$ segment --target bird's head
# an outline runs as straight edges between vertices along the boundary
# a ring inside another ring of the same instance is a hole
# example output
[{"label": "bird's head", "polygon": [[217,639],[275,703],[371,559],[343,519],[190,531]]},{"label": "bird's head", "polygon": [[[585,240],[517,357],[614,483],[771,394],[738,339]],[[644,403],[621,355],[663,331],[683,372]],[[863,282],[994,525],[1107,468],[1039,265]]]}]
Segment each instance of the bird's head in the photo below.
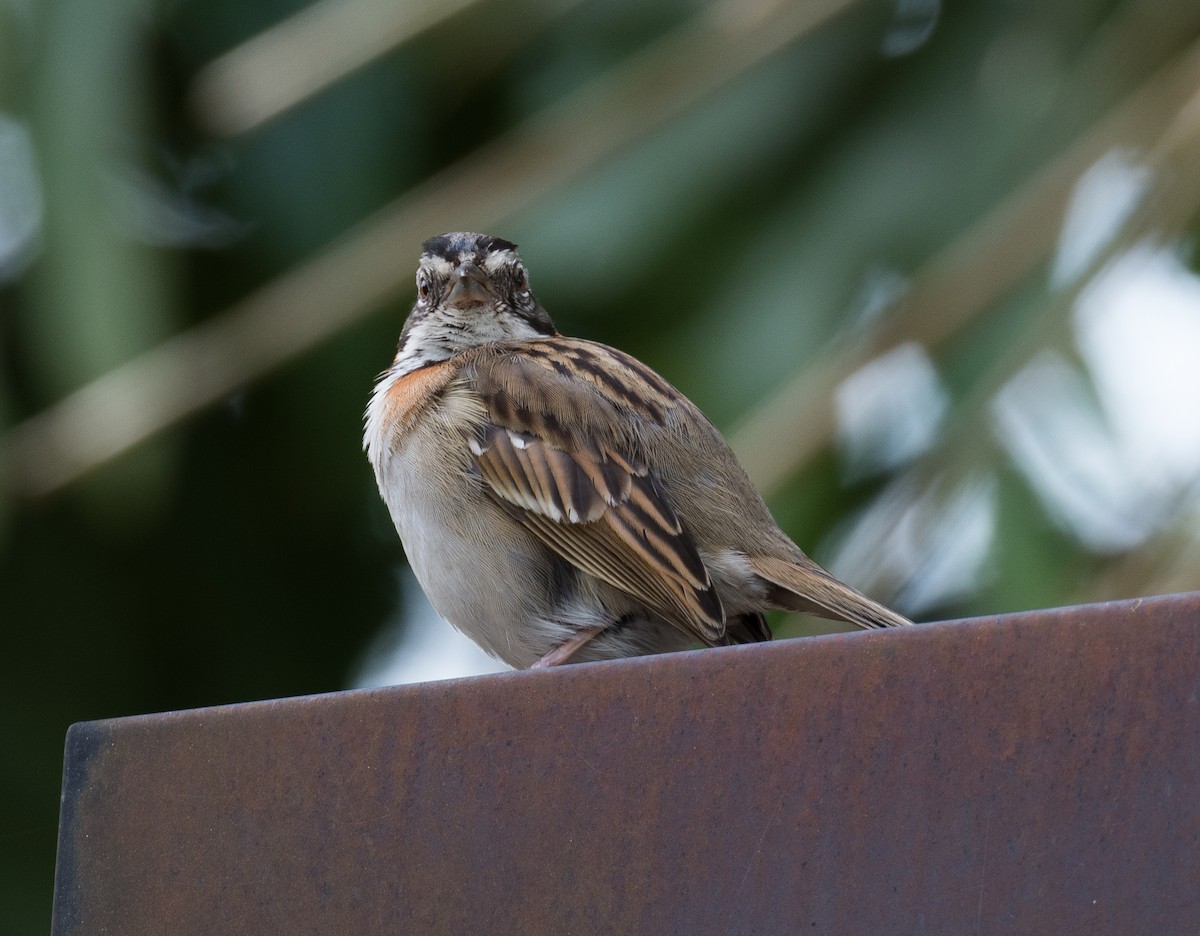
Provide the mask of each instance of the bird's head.
[{"label": "bird's head", "polygon": [[416,274],[417,299],[402,331],[396,362],[406,361],[416,367],[446,359],[463,350],[506,339],[524,339],[557,334],[552,322],[531,291],[528,274],[513,243],[488,235],[453,231],[425,241]]}]

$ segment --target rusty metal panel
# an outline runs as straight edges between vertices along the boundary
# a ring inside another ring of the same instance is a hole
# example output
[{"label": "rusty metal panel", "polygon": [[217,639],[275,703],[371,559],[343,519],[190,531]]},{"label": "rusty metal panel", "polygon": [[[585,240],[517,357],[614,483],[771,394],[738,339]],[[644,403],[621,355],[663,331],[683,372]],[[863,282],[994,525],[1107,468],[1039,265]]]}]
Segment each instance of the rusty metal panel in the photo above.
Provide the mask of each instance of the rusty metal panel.
[{"label": "rusty metal panel", "polygon": [[397,688],[336,694],[80,724],[68,734],[53,930],[56,936],[162,934],[647,933],[651,934],[1188,933],[1200,931],[1200,594],[919,626],[910,630],[848,634]]}]

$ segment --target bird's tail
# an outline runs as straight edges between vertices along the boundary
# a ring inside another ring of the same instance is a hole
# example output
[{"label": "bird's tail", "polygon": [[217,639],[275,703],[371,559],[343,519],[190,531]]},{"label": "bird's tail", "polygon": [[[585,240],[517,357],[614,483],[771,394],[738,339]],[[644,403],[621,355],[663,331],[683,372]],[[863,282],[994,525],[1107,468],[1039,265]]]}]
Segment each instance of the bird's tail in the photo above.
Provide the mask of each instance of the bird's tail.
[{"label": "bird's tail", "polygon": [[752,557],[750,563],[755,572],[768,584],[768,600],[774,607],[845,621],[867,629],[912,625],[912,622],[839,581],[815,563],[803,556],[803,563],[770,557]]}]

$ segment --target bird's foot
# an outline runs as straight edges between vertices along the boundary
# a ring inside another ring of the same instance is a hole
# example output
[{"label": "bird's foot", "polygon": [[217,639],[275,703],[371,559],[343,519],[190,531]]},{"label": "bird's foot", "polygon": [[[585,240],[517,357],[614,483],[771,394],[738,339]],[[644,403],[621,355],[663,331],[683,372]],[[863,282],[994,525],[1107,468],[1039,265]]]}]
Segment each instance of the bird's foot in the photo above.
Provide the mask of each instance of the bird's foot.
[{"label": "bird's foot", "polygon": [[576,652],[587,643],[606,629],[604,625],[598,625],[580,630],[570,638],[554,648],[533,664],[530,668],[541,668],[558,665],[564,663]]}]

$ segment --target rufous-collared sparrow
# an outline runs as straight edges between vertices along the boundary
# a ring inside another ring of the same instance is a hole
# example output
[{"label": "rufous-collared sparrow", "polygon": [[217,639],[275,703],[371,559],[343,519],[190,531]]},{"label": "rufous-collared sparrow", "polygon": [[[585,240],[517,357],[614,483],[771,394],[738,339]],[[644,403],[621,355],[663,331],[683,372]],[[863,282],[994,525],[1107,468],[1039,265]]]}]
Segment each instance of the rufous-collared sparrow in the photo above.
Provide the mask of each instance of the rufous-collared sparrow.
[{"label": "rufous-collared sparrow", "polygon": [[911,623],[835,579],[809,558],[780,530],[728,444],[694,404],[638,359],[600,343],[561,336],[530,289],[529,277],[513,243],[486,235],[454,231],[426,241],[417,272],[417,300],[402,330],[395,359],[376,384],[365,415],[364,447],[417,579],[437,611],[489,653],[518,668],[771,639],[763,612],[770,607],[810,613],[872,628]]}]

